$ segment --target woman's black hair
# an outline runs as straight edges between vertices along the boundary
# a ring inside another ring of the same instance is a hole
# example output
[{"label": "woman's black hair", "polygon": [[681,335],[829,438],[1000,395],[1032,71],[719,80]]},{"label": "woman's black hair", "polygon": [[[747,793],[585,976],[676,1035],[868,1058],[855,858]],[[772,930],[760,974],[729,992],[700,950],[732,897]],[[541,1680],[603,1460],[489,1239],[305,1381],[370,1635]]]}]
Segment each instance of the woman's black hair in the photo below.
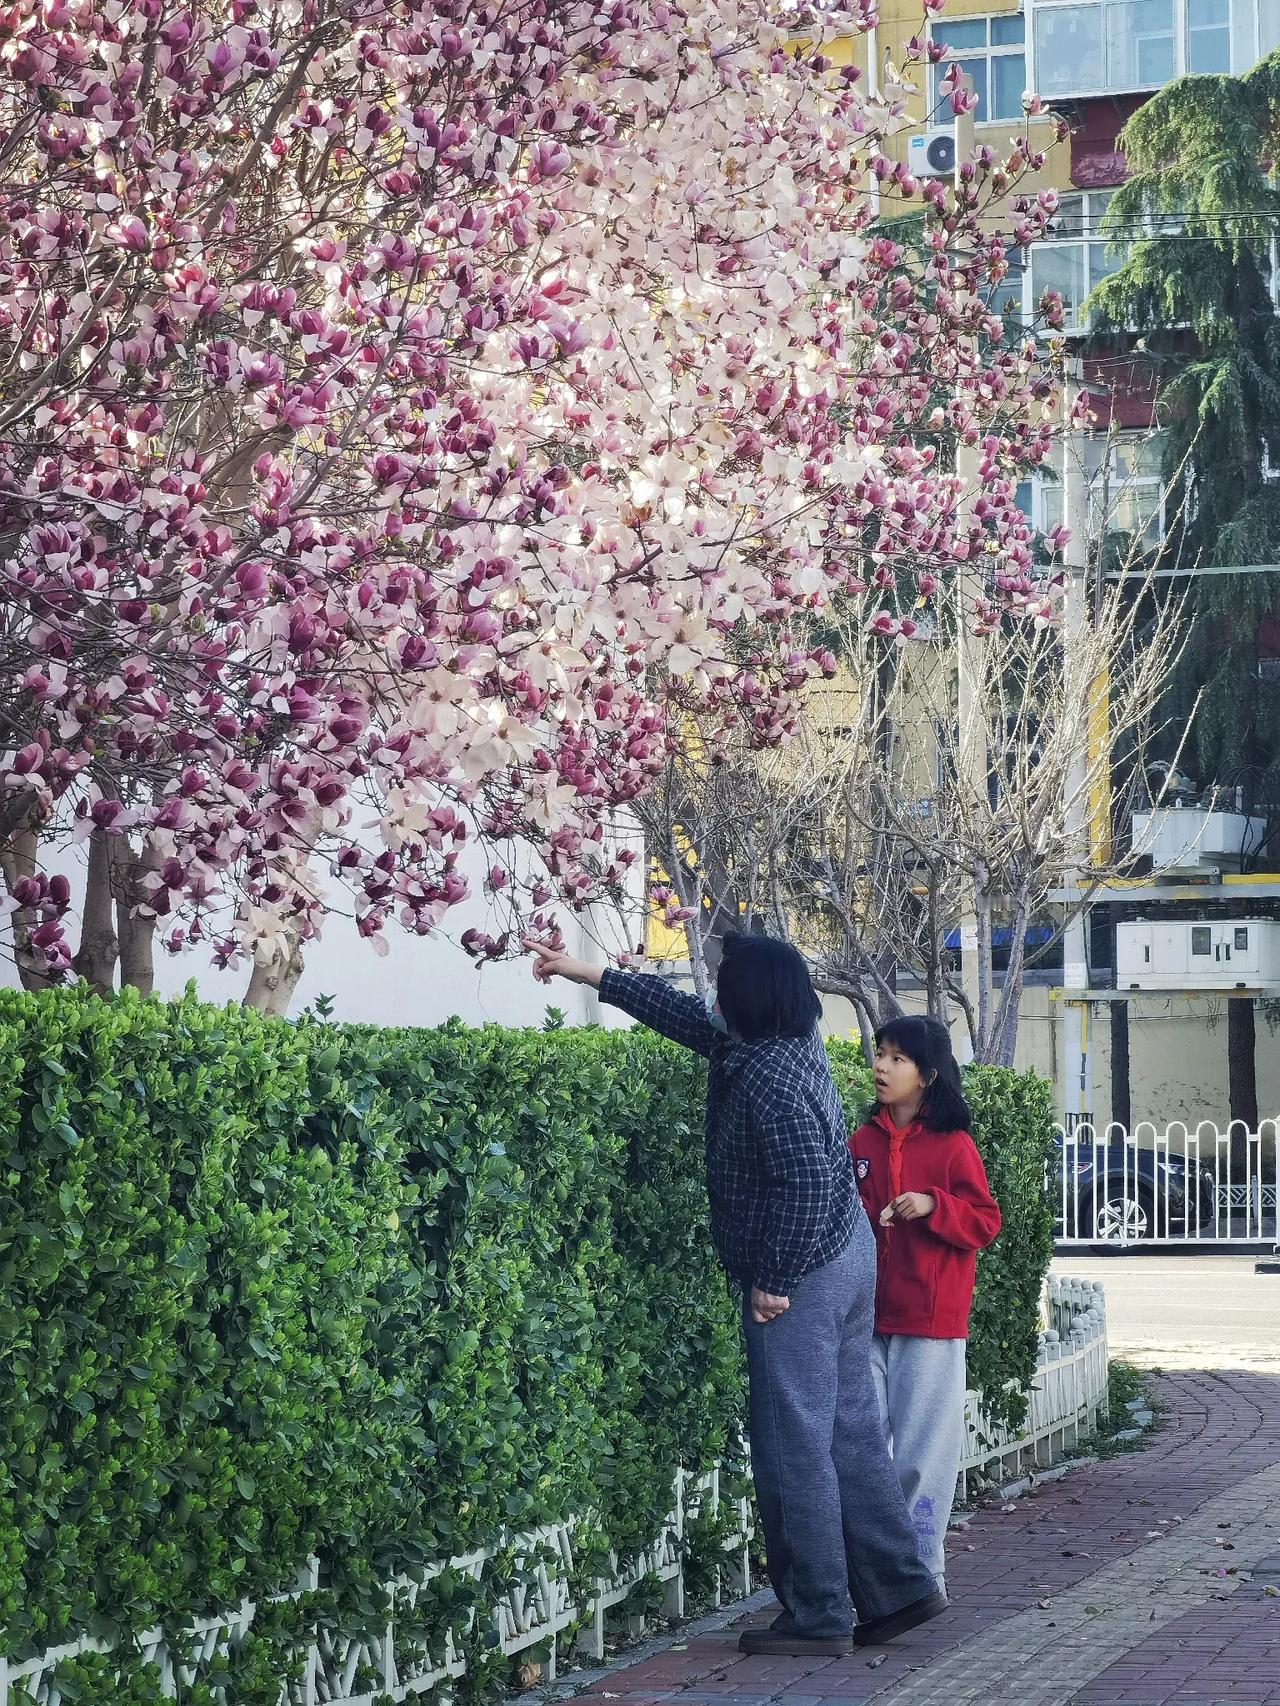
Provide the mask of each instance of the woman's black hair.
[{"label": "woman's black hair", "polygon": [[926,1085],[919,1116],[924,1126],[937,1131],[971,1131],[972,1115],[963,1093],[959,1067],[954,1055],[947,1027],[938,1020],[922,1016],[901,1016],[883,1025],[874,1033],[877,1047],[887,1042],[909,1058],[916,1066]]},{"label": "woman's black hair", "polygon": [[717,998],[722,1015],[731,1032],[746,1042],[771,1037],[804,1037],[811,1031],[822,1012],[805,960],[795,948],[783,942],[759,935],[735,934],[725,939],[717,980]]}]

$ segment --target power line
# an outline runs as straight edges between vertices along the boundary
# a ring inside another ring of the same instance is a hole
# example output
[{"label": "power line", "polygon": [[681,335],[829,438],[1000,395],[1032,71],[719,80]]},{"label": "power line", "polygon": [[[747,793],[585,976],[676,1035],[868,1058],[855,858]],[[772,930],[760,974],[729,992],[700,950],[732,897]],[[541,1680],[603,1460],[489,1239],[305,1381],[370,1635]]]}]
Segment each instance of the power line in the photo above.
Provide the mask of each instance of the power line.
[{"label": "power line", "polygon": [[1251,574],[1280,574],[1280,564],[1248,564],[1244,565],[1207,565],[1195,567],[1160,569],[1152,571],[1136,570],[1116,570],[1107,572],[1104,578],[1110,581],[1121,581],[1133,579],[1170,579],[1181,578],[1196,579],[1202,576],[1225,576]]}]

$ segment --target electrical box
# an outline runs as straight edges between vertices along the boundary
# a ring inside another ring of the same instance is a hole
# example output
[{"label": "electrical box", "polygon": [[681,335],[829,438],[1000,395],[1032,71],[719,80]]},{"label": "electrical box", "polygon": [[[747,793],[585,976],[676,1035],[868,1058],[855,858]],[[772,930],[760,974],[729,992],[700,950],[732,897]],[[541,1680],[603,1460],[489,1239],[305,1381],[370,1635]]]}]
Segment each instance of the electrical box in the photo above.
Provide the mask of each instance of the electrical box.
[{"label": "electrical box", "polygon": [[1145,920],[1122,923],[1117,926],[1117,989],[1203,988],[1224,989],[1280,983],[1280,920],[1199,920]]},{"label": "electrical box", "polygon": [[1151,856],[1155,877],[1182,872],[1201,873],[1206,868],[1239,869],[1244,858],[1260,851],[1266,837],[1267,823],[1239,812],[1202,809],[1198,807],[1161,808],[1153,812],[1134,812],[1132,823],[1134,852]]}]

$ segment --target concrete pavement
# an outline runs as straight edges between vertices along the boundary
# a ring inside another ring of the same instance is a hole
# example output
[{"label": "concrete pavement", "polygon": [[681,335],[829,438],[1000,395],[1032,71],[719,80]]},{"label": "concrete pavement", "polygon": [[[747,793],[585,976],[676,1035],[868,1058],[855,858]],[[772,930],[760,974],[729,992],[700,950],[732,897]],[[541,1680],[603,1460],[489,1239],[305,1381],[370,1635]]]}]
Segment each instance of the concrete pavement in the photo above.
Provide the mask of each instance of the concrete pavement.
[{"label": "concrete pavement", "polygon": [[951,1539],[947,1572],[954,1606],[946,1615],[882,1651],[817,1661],[749,1659],[737,1653],[738,1630],[746,1620],[767,1622],[774,1609],[767,1594],[723,1627],[690,1635],[656,1655],[593,1680],[587,1693],[628,1706],[865,1706],[977,1706],[986,1701],[1047,1706],[1280,1706],[1280,1379],[1242,1371],[1171,1372],[1155,1382],[1162,1420],[1144,1450],[1083,1468],[1008,1505],[983,1508]]}]

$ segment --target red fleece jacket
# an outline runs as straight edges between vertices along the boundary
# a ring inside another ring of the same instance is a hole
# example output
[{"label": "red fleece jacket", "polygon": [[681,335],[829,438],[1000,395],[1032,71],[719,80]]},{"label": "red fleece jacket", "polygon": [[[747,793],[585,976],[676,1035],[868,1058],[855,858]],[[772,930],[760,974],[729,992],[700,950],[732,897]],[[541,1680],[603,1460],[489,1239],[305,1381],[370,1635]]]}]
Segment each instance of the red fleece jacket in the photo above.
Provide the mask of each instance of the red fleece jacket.
[{"label": "red fleece jacket", "polygon": [[[1002,1215],[989,1190],[983,1163],[971,1136],[965,1131],[935,1132],[915,1122],[903,1132],[896,1127],[882,1108],[849,1139],[859,1188],[875,1233],[878,1259],[876,1327],[878,1334],[967,1339],[976,1274],[976,1251],[991,1244],[1000,1230]],[[890,1201],[907,1191],[929,1193],[937,1204],[928,1218],[880,1225],[880,1213]]]}]

